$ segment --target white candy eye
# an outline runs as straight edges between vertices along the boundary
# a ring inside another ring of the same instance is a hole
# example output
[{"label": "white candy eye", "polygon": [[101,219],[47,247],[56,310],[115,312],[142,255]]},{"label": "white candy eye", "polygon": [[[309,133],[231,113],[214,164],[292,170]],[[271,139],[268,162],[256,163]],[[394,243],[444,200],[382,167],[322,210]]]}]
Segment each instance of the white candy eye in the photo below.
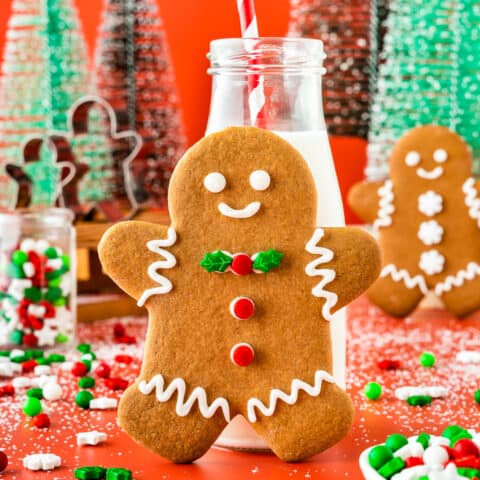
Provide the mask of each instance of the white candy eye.
[{"label": "white candy eye", "polygon": [[447,160],[448,156],[447,152],[443,149],[436,149],[433,154],[433,158],[436,162],[441,163],[445,162]]},{"label": "white candy eye", "polygon": [[419,164],[421,158],[419,153],[415,151],[411,151],[409,152],[408,152],[405,158],[405,162],[407,166],[413,167]]},{"label": "white candy eye", "polygon": [[261,170],[257,170],[252,172],[249,179],[251,187],[258,191],[264,191],[269,187],[270,183],[270,176],[267,171]]},{"label": "white candy eye", "polygon": [[218,193],[224,190],[226,186],[226,181],[225,176],[218,172],[212,172],[207,175],[204,179],[204,185],[207,190],[213,193]]}]

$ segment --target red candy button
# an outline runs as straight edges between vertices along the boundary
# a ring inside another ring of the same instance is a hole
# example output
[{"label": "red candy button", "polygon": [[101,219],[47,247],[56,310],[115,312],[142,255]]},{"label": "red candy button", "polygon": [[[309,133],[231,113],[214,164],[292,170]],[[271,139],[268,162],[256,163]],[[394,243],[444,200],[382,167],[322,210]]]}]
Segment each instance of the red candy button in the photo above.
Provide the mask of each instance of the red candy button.
[{"label": "red candy button", "polygon": [[108,378],[110,377],[111,369],[109,365],[104,362],[101,362],[97,367],[95,370],[95,374],[99,377],[104,378]]},{"label": "red candy button", "polygon": [[50,420],[47,414],[43,413],[40,413],[33,418],[33,423],[35,427],[40,428],[49,428],[50,424]]},{"label": "red candy button", "polygon": [[230,304],[230,312],[233,317],[239,320],[245,320],[250,319],[254,315],[255,309],[255,304],[250,298],[246,297],[235,297]]},{"label": "red candy button", "polygon": [[234,346],[231,350],[230,355],[232,362],[238,366],[247,366],[251,364],[254,358],[254,350],[250,344],[246,343],[239,343]]},{"label": "red candy button", "polygon": [[405,466],[406,468],[410,468],[416,466],[423,465],[424,463],[422,458],[420,457],[409,457],[405,459]]},{"label": "red candy button", "polygon": [[232,272],[238,275],[246,275],[252,273],[252,268],[253,262],[251,258],[246,254],[244,253],[234,254],[232,261],[230,268],[231,268]]},{"label": "red candy button", "polygon": [[472,455],[476,457],[480,455],[479,449],[473,441],[469,439],[464,438],[459,440],[455,443],[453,449],[453,454],[456,459],[466,457]]},{"label": "red candy button", "polygon": [[82,362],[75,362],[72,367],[71,372],[74,376],[82,377],[86,375],[88,370],[87,366]]}]

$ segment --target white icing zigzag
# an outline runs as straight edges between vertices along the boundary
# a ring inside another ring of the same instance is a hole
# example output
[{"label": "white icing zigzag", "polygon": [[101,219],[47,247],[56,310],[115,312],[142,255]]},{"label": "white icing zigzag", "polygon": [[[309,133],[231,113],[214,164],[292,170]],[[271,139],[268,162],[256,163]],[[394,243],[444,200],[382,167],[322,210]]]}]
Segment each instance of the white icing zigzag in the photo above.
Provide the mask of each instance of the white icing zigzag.
[{"label": "white icing zigzag", "polygon": [[412,277],[407,270],[403,269],[398,270],[394,264],[387,264],[382,270],[379,278],[384,278],[390,276],[394,282],[403,282],[407,288],[411,289],[419,287],[423,294],[428,294],[428,289],[425,280],[421,275],[416,275]]},{"label": "white icing zigzag", "polygon": [[156,374],[148,383],[145,381],[140,382],[138,387],[141,393],[147,395],[151,393],[155,388],[156,392],[156,397],[159,402],[168,402],[172,396],[177,392],[176,411],[177,415],[183,417],[189,414],[194,404],[198,401],[198,408],[203,417],[211,419],[218,409],[222,410],[225,420],[230,423],[230,410],[228,402],[225,398],[221,397],[216,398],[209,406],[207,399],[207,395],[205,389],[201,387],[195,387],[188,399],[185,399],[186,389],[186,382],[181,378],[176,378],[164,389],[165,383],[162,374]]},{"label": "white icing zigzag", "polygon": [[444,293],[450,291],[454,287],[459,287],[463,285],[466,280],[473,280],[476,276],[480,275],[480,265],[474,262],[470,262],[465,269],[458,271],[455,276],[450,275],[446,277],[444,281],[436,285],[434,290],[436,295],[440,296]]},{"label": "white icing zigzag", "polygon": [[317,228],[311,240],[306,244],[306,251],[315,255],[320,255],[320,257],[307,264],[305,271],[308,276],[321,276],[322,280],[312,289],[312,293],[315,297],[324,298],[325,302],[322,308],[322,313],[324,318],[329,321],[332,319],[331,309],[335,306],[338,300],[338,295],[325,289],[325,286],[334,280],[336,276],[335,270],[326,268],[322,268],[318,269],[316,266],[330,262],[334,257],[333,251],[327,248],[318,246],[318,242],[324,237],[324,230],[321,228]]},{"label": "white icing zigzag", "polygon": [[480,227],[480,200],[478,197],[478,193],[475,187],[475,182],[473,178],[468,178],[465,182],[463,186],[463,191],[465,194],[465,203],[469,210],[469,214],[471,218],[477,220],[478,227]]},{"label": "white icing zigzag", "polygon": [[147,248],[153,252],[164,257],[164,260],[161,260],[154,262],[149,266],[147,271],[149,276],[152,280],[160,285],[159,287],[150,288],[144,291],[137,303],[138,306],[143,306],[148,299],[154,295],[169,293],[173,287],[170,280],[157,272],[157,269],[168,269],[173,268],[176,264],[176,258],[172,253],[160,247],[169,247],[175,244],[177,238],[175,230],[169,226],[167,239],[152,240],[147,243]]},{"label": "white icing zigzag", "polygon": [[373,225],[373,229],[377,231],[380,227],[387,227],[392,224],[392,220],[391,216],[395,210],[393,203],[394,198],[393,189],[393,184],[391,180],[386,180],[382,186],[378,190],[378,194],[380,198],[378,216]]},{"label": "white icing zigzag", "polygon": [[259,398],[250,398],[247,403],[247,417],[250,422],[254,423],[258,420],[255,410],[256,407],[264,416],[272,416],[276,409],[277,402],[281,400],[289,405],[293,405],[297,402],[299,392],[302,391],[313,397],[320,395],[323,381],[334,383],[333,377],[325,371],[317,370],[315,373],[315,380],[313,386],[305,382],[298,379],[293,379],[291,385],[291,392],[288,394],[278,389],[271,389],[268,408]]}]

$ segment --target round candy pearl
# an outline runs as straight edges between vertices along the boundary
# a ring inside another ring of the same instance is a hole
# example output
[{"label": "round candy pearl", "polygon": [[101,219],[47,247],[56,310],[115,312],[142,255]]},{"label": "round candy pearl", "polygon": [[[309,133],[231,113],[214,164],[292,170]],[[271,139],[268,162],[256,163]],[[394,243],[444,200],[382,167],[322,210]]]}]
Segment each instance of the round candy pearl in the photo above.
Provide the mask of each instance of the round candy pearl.
[{"label": "round candy pearl", "polygon": [[368,461],[371,467],[372,467],[376,470],[380,469],[384,465],[393,458],[391,450],[387,447],[383,445],[377,445],[370,450],[368,456]]},{"label": "round candy pearl", "polygon": [[35,427],[40,428],[48,428],[50,425],[50,420],[47,414],[43,413],[40,413],[33,418],[33,423]]},{"label": "round candy pearl", "polygon": [[42,410],[42,406],[40,400],[34,397],[27,397],[27,398],[23,406],[23,410],[25,414],[31,417],[33,417],[39,414]]},{"label": "round candy pearl", "polygon": [[12,261],[14,264],[19,266],[24,264],[28,259],[28,257],[27,253],[21,250],[16,250],[12,255]]},{"label": "round candy pearl", "polygon": [[62,389],[60,385],[56,383],[47,383],[43,388],[43,396],[45,400],[54,401],[61,399],[63,393]]},{"label": "round candy pearl", "polygon": [[83,362],[75,362],[71,370],[72,374],[73,374],[80,377],[85,376],[88,370],[88,366]]},{"label": "round candy pearl", "polygon": [[438,445],[434,445],[427,448],[423,455],[423,460],[424,464],[429,465],[443,465],[449,461],[449,456],[447,451],[443,447]]},{"label": "round candy pearl", "polygon": [[254,358],[254,349],[250,344],[246,343],[240,343],[232,347],[230,355],[232,362],[238,366],[247,366],[251,364]]},{"label": "round candy pearl", "polygon": [[250,319],[254,315],[255,309],[255,304],[250,298],[246,297],[235,297],[230,304],[230,312],[233,317],[239,320],[245,320]]},{"label": "round candy pearl", "polygon": [[372,400],[376,400],[381,397],[382,392],[382,388],[379,383],[374,382],[370,382],[365,385],[364,389],[364,393],[367,399]]},{"label": "round candy pearl", "polygon": [[2,451],[0,451],[0,472],[3,472],[6,468],[8,465],[8,458],[6,454]]},{"label": "round candy pearl", "polygon": [[80,407],[84,409],[88,409],[90,405],[90,402],[94,397],[92,393],[86,390],[81,390],[83,391],[78,392],[75,398],[75,403]]},{"label": "round candy pearl", "polygon": [[462,438],[456,442],[453,448],[453,454],[455,458],[460,458],[465,457],[471,455],[478,457],[480,454],[479,450],[475,443],[471,440],[466,438]]},{"label": "round candy pearl", "polygon": [[429,368],[434,366],[435,364],[435,357],[432,353],[428,352],[424,352],[420,355],[419,359],[420,363],[423,367]]},{"label": "round candy pearl", "polygon": [[252,268],[253,262],[251,258],[247,254],[243,253],[240,253],[233,256],[232,262],[230,267],[233,273],[240,275],[246,275],[252,272]]},{"label": "round candy pearl", "polygon": [[95,370],[95,374],[99,377],[102,378],[106,378],[110,377],[111,370],[110,366],[106,363],[105,362],[101,362]]}]

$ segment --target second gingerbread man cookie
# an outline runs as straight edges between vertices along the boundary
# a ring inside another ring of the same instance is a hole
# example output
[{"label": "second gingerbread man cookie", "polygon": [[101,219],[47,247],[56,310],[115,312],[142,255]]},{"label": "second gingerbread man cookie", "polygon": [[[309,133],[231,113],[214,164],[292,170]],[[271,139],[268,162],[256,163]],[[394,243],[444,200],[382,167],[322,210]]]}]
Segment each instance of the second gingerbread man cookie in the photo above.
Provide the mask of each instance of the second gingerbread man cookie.
[{"label": "second gingerbread man cookie", "polygon": [[401,138],[393,150],[390,160],[390,179],[379,183],[362,182],[353,187],[349,195],[349,203],[357,214],[366,222],[372,222],[379,235],[379,240],[383,255],[383,268],[379,280],[370,288],[368,295],[371,300],[391,315],[402,317],[412,312],[427,293],[432,290],[443,302],[447,309],[460,318],[480,309],[480,200],[478,196],[478,184],[471,176],[471,152],[466,143],[456,134],[444,127],[436,126],[423,126],[414,129]]},{"label": "second gingerbread man cookie", "polygon": [[308,457],[333,445],[347,433],[352,423],[353,410],[350,398],[334,381],[332,374],[332,351],[329,322],[334,312],[364,291],[377,276],[380,268],[380,254],[374,238],[359,229],[316,228],[316,193],[313,179],[305,161],[297,151],[279,137],[265,130],[237,127],[207,136],[190,149],[177,166],[171,180],[169,195],[171,226],[134,222],[119,223],[106,233],[98,249],[104,270],[128,293],[149,309],[149,326],[140,378],[123,394],[119,408],[119,420],[122,427],[140,443],[175,462],[189,462],[203,455],[230,421],[238,414],[243,415],[281,459],[295,461]]}]

